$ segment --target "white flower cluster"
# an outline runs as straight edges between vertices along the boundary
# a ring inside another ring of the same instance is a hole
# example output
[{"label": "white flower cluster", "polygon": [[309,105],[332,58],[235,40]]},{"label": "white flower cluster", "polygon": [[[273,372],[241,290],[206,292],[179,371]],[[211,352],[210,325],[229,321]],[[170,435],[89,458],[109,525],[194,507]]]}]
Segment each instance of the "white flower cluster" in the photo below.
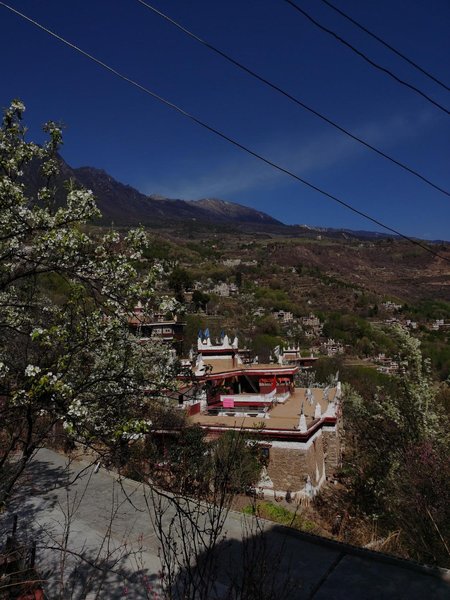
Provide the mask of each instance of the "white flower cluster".
[{"label": "white flower cluster", "polygon": [[25,376],[28,377],[34,377],[39,374],[41,373],[41,371],[40,367],[33,365],[30,364],[26,367],[25,372]]},{"label": "white flower cluster", "polygon": [[54,175],[60,168],[56,153],[61,139],[61,130],[55,123],[49,123],[46,130],[51,139],[42,147],[25,141],[25,129],[21,124],[21,114],[26,107],[16,100],[6,114],[0,133],[0,263],[2,322],[4,326],[0,338],[0,373],[11,391],[12,403],[21,419],[23,407],[31,407],[36,415],[45,413],[52,418],[61,418],[69,429],[75,424],[90,433],[107,431],[109,436],[147,431],[149,424],[141,420],[148,398],[143,390],[151,390],[156,397],[162,389],[167,390],[172,379],[169,350],[156,342],[143,345],[128,331],[127,319],[138,298],[153,308],[159,304],[162,311],[171,312],[178,306],[171,298],[158,298],[158,281],[164,270],[162,263],[150,268],[143,275],[136,269],[133,262],[140,259],[148,241],[144,229],[135,229],[124,236],[112,231],[103,236],[79,226],[99,214],[92,192],[69,185],[65,203],[55,203],[55,184],[52,180],[38,190],[33,198],[27,198],[23,185],[17,182],[17,174],[33,160],[43,164],[46,175]]},{"label": "white flower cluster", "polygon": [[0,361],[0,376],[4,377],[5,376],[6,376],[10,369],[9,368],[3,361]]},{"label": "white flower cluster", "polygon": [[10,110],[16,112],[22,113],[25,112],[26,108],[24,104],[21,100],[17,99],[16,99],[11,102],[10,106]]}]

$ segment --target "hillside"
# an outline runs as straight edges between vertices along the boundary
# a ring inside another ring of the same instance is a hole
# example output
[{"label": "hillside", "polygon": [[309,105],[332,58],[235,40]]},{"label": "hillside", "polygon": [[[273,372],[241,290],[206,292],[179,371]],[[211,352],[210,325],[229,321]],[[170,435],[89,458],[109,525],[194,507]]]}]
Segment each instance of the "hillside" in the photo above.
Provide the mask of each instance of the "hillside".
[{"label": "hillside", "polygon": [[[344,306],[351,307],[351,290],[396,298],[405,303],[420,299],[450,299],[450,264],[403,240],[376,232],[326,228],[306,225],[285,225],[263,212],[238,204],[214,198],[187,201],[156,196],[147,196],[131,186],[119,182],[103,170],[91,167],[71,168],[60,156],[60,174],[56,182],[59,198],[62,202],[65,181],[72,179],[93,191],[103,216],[97,225],[133,226],[141,224],[153,230],[173,245],[171,258],[183,260],[187,243],[194,239],[199,245],[202,258],[207,258],[207,266],[213,260],[238,259],[256,261],[268,286],[272,286],[271,275],[273,269],[286,270],[285,285],[292,289],[291,294],[301,301],[307,298],[316,309],[339,309]],[[38,164],[34,163],[25,175],[26,183],[32,196],[42,183]],[[436,251],[450,258],[450,247],[448,243],[431,243]],[[199,264],[199,256],[191,252],[186,264]]]}]

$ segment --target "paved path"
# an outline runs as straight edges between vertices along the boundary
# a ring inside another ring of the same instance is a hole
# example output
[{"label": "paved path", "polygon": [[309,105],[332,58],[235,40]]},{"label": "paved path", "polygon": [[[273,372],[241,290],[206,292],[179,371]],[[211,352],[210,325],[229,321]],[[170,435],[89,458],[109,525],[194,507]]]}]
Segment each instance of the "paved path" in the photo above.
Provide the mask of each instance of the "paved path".
[{"label": "paved path", "polygon": [[[23,489],[9,512],[0,519],[0,531],[10,527],[13,512],[19,516],[19,531],[33,531],[38,540],[37,565],[47,579],[50,598],[92,598],[117,599],[126,597],[136,599],[152,598],[153,591],[158,589],[161,564],[158,555],[159,543],[152,524],[152,510],[147,487],[128,479],[118,482],[116,476],[102,468],[96,474],[94,466],[82,461],[74,462],[68,467],[66,458],[50,450],[41,450],[31,465],[24,498]],[[230,578],[239,579],[243,564],[252,564],[251,572],[259,585],[263,580],[267,598],[330,600],[350,599],[379,600],[448,600],[450,596],[450,578],[405,562],[301,533],[266,522],[264,539],[254,537],[243,543],[242,530],[254,526],[254,520],[230,511],[225,524],[225,538],[219,542],[219,567],[215,575],[217,586],[211,598],[242,598],[239,591],[230,596]],[[169,508],[164,518],[165,526],[169,526],[175,511]],[[60,551],[66,536],[68,553]],[[265,600],[261,594],[254,592],[254,596],[245,597]],[[61,569],[61,556],[67,561]],[[64,578],[64,592],[59,592]],[[269,592],[270,585],[274,585],[275,592]]]}]

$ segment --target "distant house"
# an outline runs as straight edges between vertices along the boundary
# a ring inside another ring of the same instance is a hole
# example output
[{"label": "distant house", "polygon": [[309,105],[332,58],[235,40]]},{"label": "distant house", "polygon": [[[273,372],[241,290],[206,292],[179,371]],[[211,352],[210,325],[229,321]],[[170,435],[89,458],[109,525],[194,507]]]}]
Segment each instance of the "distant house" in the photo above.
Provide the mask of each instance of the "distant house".
[{"label": "distant house", "polygon": [[388,312],[392,312],[399,311],[402,307],[402,305],[390,301],[386,301],[381,304],[381,306],[384,310]]},{"label": "distant house", "polygon": [[225,266],[230,267],[234,267],[240,265],[242,261],[241,260],[240,258],[235,258],[233,259],[229,258],[231,259],[226,259],[222,261],[222,264]]},{"label": "distant house", "polygon": [[318,317],[311,313],[309,316],[300,318],[300,321],[305,331],[306,337],[318,337],[322,334],[323,328],[323,324]]},{"label": "distant house", "polygon": [[263,317],[266,313],[266,312],[265,308],[261,307],[257,307],[252,313],[254,317]]},{"label": "distant house", "polygon": [[430,329],[436,331],[437,331],[446,326],[444,319],[437,319],[431,324]]},{"label": "distant house", "polygon": [[130,330],[143,342],[152,338],[157,338],[172,345],[178,355],[182,355],[183,347],[184,331],[185,323],[178,321],[176,314],[170,319],[166,318],[167,316],[161,313],[149,313],[145,311],[141,303],[139,302],[128,319],[128,325]]},{"label": "distant house", "polygon": [[377,370],[385,374],[393,375],[398,374],[400,370],[398,362],[388,357],[384,353],[380,353],[375,357],[375,361],[378,365]]},{"label": "distant house", "polygon": [[291,323],[293,321],[294,317],[293,318],[293,313],[291,312],[281,310],[279,311],[274,311],[271,315],[283,324]]},{"label": "distant house", "polygon": [[344,352],[344,347],[341,342],[337,342],[331,338],[321,344],[321,351],[325,354],[330,357],[345,353]]},{"label": "distant house", "polygon": [[228,297],[233,296],[238,294],[239,290],[236,284],[232,283],[229,284],[225,282],[222,282],[213,287],[212,292],[213,293],[223,297]]},{"label": "distant house", "polygon": [[289,347],[281,351],[280,358],[281,364],[286,364],[295,365],[305,370],[313,367],[317,359],[311,351],[309,356],[302,356],[301,352],[299,347]]}]

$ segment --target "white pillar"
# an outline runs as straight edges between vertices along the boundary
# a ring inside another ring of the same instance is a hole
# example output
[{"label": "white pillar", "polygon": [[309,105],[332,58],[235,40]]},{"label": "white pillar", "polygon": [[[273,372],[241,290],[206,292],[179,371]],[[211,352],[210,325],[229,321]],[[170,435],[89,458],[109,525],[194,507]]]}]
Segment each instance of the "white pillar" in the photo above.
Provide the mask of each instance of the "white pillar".
[{"label": "white pillar", "polygon": [[304,433],[307,432],[307,427],[306,418],[303,412],[302,412],[300,416],[298,428],[300,432]]},{"label": "white pillar", "polygon": [[314,417],[316,419],[320,419],[322,415],[320,403],[318,401],[315,408],[315,412]]}]

